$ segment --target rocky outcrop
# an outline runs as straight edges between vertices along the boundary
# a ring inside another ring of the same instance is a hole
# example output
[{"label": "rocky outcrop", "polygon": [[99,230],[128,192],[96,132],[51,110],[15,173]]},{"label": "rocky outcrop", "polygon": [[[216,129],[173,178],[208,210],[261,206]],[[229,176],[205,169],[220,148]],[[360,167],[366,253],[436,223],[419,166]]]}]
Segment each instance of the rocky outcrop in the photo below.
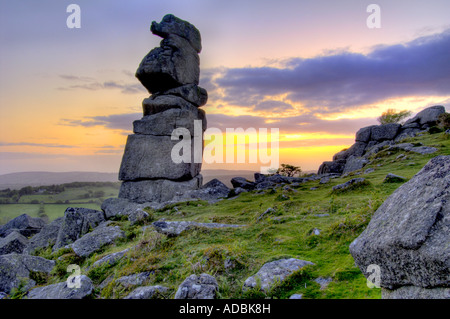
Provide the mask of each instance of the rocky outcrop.
[{"label": "rocky outcrop", "polygon": [[[202,184],[202,176],[200,175],[203,144],[203,133],[206,128],[205,112],[199,108],[207,103],[207,91],[198,86],[200,70],[198,53],[201,49],[201,39],[199,31],[190,23],[169,14],[164,17],[160,23],[152,22],[151,29],[152,33],[163,38],[159,47],[153,49],[143,59],[136,72],[136,76],[152,95],[143,101],[143,118],[133,123],[133,134],[128,137],[119,173],[119,180],[123,181],[118,197],[137,203],[161,203],[170,202],[176,196],[180,197],[184,193],[199,189]],[[183,136],[185,131],[190,133],[191,139],[182,142],[187,144],[180,152],[190,152],[181,162],[172,159],[174,147],[181,142],[173,137]]]},{"label": "rocky outcrop", "polygon": [[29,237],[39,232],[45,225],[45,221],[40,218],[33,218],[26,214],[23,214],[11,220],[4,225],[0,226],[0,238],[8,236],[11,232],[15,231],[21,234],[26,237]]},{"label": "rocky outcrop", "polygon": [[447,294],[450,286],[450,249],[448,245],[450,241],[450,176],[450,156],[439,156],[432,159],[410,180],[397,189],[379,208],[375,213],[366,229],[350,244],[350,251],[357,265],[366,276],[370,275],[367,269],[369,265],[378,265],[380,269],[381,280],[380,284],[382,288],[387,289],[382,295],[398,298],[403,297],[424,296],[437,297]]},{"label": "rocky outcrop", "polygon": [[30,279],[30,272],[42,273],[49,274],[55,266],[55,262],[41,257],[32,256],[13,253],[0,256],[0,291],[9,294],[13,288],[18,288],[21,282],[25,282],[25,289],[29,289],[36,285],[36,282],[32,279]]},{"label": "rocky outcrop", "polygon": [[258,288],[262,291],[267,292],[276,285],[282,282],[294,272],[299,270],[308,265],[315,265],[311,262],[292,258],[288,259],[282,259],[274,261],[264,264],[261,268],[255,275],[250,277],[245,280],[243,288],[244,291],[248,289],[260,287]]},{"label": "rocky outcrop", "polygon": [[215,299],[218,289],[218,285],[217,280],[212,276],[204,273],[200,275],[191,275],[179,286],[174,299]]},{"label": "rocky outcrop", "polygon": [[84,275],[76,276],[70,278],[70,286],[67,281],[59,283],[41,287],[35,288],[29,291],[27,298],[30,299],[83,299],[87,297],[92,294],[94,287],[93,283],[88,277]]},{"label": "rocky outcrop", "polygon": [[[367,164],[369,156],[378,152],[385,146],[394,144],[400,142],[406,138],[416,136],[416,134],[427,129],[436,124],[440,114],[445,113],[445,108],[442,106],[432,106],[420,112],[413,118],[409,120],[403,125],[393,123],[389,124],[368,126],[360,129],[356,134],[355,139],[355,143],[349,148],[338,153],[333,156],[333,161],[327,161],[322,163],[318,170],[319,175],[331,173],[345,174],[362,168]],[[437,148],[427,147],[414,147],[411,143],[411,147],[407,151],[423,154],[430,154],[436,152]]]}]

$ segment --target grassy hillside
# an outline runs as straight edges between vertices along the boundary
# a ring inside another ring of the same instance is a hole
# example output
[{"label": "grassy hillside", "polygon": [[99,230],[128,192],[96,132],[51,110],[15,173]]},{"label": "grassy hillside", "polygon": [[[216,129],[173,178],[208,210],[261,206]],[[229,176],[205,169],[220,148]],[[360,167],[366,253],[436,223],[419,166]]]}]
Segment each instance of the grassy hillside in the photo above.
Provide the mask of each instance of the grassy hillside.
[{"label": "grassy hillside", "polygon": [[[65,271],[68,264],[76,263],[82,267],[82,273],[87,274],[97,285],[109,277],[110,283],[96,289],[96,298],[121,298],[131,290],[117,285],[114,280],[122,276],[150,270],[152,274],[149,284],[158,284],[172,288],[166,297],[173,298],[179,284],[190,274],[210,273],[219,281],[219,298],[286,298],[295,293],[302,293],[304,298],[380,298],[380,289],[368,289],[364,276],[355,265],[348,248],[349,244],[363,231],[375,211],[392,192],[403,183],[383,183],[384,178],[389,172],[411,179],[433,156],[450,154],[450,140],[441,133],[410,139],[410,142],[420,142],[427,146],[434,146],[440,150],[436,153],[427,155],[405,152],[392,152],[382,151],[372,158],[372,162],[362,170],[344,178],[333,179],[327,184],[312,181],[287,190],[282,189],[243,193],[238,196],[210,205],[205,202],[189,202],[158,211],[148,210],[152,218],[144,223],[149,224],[155,220],[188,220],[200,222],[217,222],[247,225],[237,229],[207,229],[199,228],[188,231],[175,238],[169,238],[149,228],[143,233],[142,225],[132,226],[125,220],[114,221],[127,233],[127,239],[85,259],[76,257],[72,251],[64,251],[52,255],[49,250],[38,253],[43,257],[55,259],[58,267],[51,278],[46,279],[45,283],[54,283],[66,279],[69,274]],[[242,292],[242,285],[246,278],[255,274],[265,262],[290,257],[311,261],[314,265],[296,273],[286,282],[265,295],[258,291]],[[108,254],[135,246],[118,264],[87,270],[95,261]],[[358,173],[368,181],[366,185],[343,192],[333,192],[332,187],[355,177]],[[332,282],[323,291],[314,278],[331,278]],[[274,208],[273,212],[260,217],[269,208]],[[367,174],[361,172],[372,167],[374,172]],[[397,158],[400,153],[404,153],[406,158]],[[314,234],[315,229],[321,230],[319,235]]]}]

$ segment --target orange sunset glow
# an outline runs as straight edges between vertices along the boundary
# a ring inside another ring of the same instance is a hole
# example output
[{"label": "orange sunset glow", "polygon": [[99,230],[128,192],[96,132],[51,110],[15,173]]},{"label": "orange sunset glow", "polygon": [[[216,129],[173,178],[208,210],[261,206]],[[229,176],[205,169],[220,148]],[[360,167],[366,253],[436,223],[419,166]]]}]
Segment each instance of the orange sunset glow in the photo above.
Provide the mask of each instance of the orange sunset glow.
[{"label": "orange sunset glow", "polygon": [[[410,1],[408,7],[393,1],[377,1],[382,9],[381,29],[369,29],[366,24],[368,3],[349,1],[253,1],[193,1],[188,4],[183,1],[77,1],[83,11],[81,29],[67,29],[65,8],[71,2],[1,1],[0,9],[0,174],[24,171],[83,171],[118,172],[127,135],[132,133],[132,122],[142,117],[142,100],[150,95],[134,75],[142,57],[159,44],[160,38],[151,34],[149,27],[152,20],[159,20],[168,12],[193,23],[201,31],[203,48],[200,54],[200,85],[208,90],[208,103],[203,108],[206,112],[209,128],[217,128],[224,132],[229,128],[279,128],[279,163],[288,163],[299,166],[305,171],[316,170],[323,161],[331,160],[332,155],[353,144],[356,131],[361,127],[377,124],[377,117],[388,109],[409,110],[414,114],[431,105],[444,105],[449,111],[450,99],[450,77],[448,55],[450,44],[449,1],[433,1],[433,6],[421,1]],[[261,163],[203,163],[203,169],[240,169],[259,170]],[[224,144],[224,152],[235,146]]]}]

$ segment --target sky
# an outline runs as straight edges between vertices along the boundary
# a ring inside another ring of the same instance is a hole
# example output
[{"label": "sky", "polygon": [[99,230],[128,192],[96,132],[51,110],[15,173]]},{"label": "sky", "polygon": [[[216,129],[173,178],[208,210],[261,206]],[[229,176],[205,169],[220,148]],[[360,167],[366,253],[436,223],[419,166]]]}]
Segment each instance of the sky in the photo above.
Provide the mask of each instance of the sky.
[{"label": "sky", "polygon": [[[333,154],[353,144],[356,131],[361,127],[377,124],[377,117],[388,109],[409,110],[414,114],[428,106],[443,105],[450,111],[450,2],[446,0],[419,1],[415,0],[344,0],[340,1],[320,0],[237,1],[199,0],[184,1],[114,0],[9,0],[0,0],[0,174],[25,171],[83,171],[118,172],[127,135],[132,134],[132,122],[142,117],[142,102],[149,94],[134,75],[142,58],[162,40],[148,30],[152,20],[160,21],[165,14],[171,13],[194,24],[201,32],[202,41],[200,85],[208,90],[209,100],[205,107],[209,128],[279,128],[279,146],[280,162],[300,166],[305,171],[316,170],[323,161],[331,160]],[[81,7],[81,28],[67,28],[67,6],[73,3]],[[259,169],[258,164],[204,163],[203,169]],[[366,10],[371,3],[380,6],[380,28],[368,28],[367,20],[371,13]]]}]

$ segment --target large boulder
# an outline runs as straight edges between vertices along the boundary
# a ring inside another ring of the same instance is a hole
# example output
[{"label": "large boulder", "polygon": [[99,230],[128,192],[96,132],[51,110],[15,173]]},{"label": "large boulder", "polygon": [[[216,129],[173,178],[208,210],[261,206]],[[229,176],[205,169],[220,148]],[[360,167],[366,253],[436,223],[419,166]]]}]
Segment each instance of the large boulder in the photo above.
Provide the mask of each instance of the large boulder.
[{"label": "large boulder", "polygon": [[51,272],[55,265],[55,261],[48,260],[41,257],[32,256],[13,253],[12,254],[2,255],[0,257],[0,291],[9,294],[13,288],[18,288],[21,282],[25,281],[26,285],[25,286],[29,288],[33,287],[36,283],[34,280],[30,279],[30,272],[36,272],[48,274]]},{"label": "large boulder", "polygon": [[376,125],[371,125],[373,126],[369,126],[359,129],[357,133],[356,134],[355,141],[357,142],[361,142],[368,143],[371,139],[371,134],[372,128],[376,127]]},{"label": "large boulder", "polygon": [[61,217],[56,219],[49,224],[44,227],[39,233],[35,235],[30,239],[28,244],[23,253],[32,254],[39,249],[46,248],[55,244],[59,233],[60,228],[65,218]]},{"label": "large boulder", "polygon": [[66,209],[66,210],[58,232],[58,234],[55,245],[53,247],[53,252],[69,244],[74,242],[85,234],[92,229],[96,228],[100,224],[106,220],[103,212],[91,209],[83,208],[76,208],[70,207]]},{"label": "large boulder", "polygon": [[128,216],[138,210],[144,209],[147,205],[128,201],[127,199],[121,198],[108,198],[102,202],[101,208],[103,211],[107,220],[117,217],[124,216]]},{"label": "large boulder", "polygon": [[115,283],[127,288],[135,286],[140,286],[144,284],[149,280],[152,273],[150,272],[140,272],[142,273],[138,273],[126,276],[123,276],[115,280]]},{"label": "large boulder", "polygon": [[218,289],[218,285],[217,280],[212,276],[204,273],[200,275],[192,275],[187,278],[179,287],[175,295],[175,299],[215,299]]},{"label": "large boulder", "polygon": [[67,281],[42,287],[38,287],[30,290],[27,296],[28,299],[82,299],[86,298],[92,294],[94,287],[93,283],[88,277],[84,275],[76,276],[69,279],[71,284],[69,286]]},{"label": "large boulder", "polygon": [[287,259],[282,259],[266,263],[261,268],[255,275],[250,277],[245,280],[243,288],[244,291],[250,289],[259,287],[261,291],[267,292],[277,284],[281,283],[289,277],[294,272],[299,270],[308,265],[314,265],[312,262],[308,261],[301,260],[293,258]]},{"label": "large boulder", "polygon": [[[195,109],[194,111],[180,108],[171,108],[163,112],[145,116],[141,119],[133,122],[133,131],[137,134],[163,136],[171,136],[173,131],[178,128],[184,128],[190,131],[191,137],[200,136],[206,129],[206,120],[204,111],[200,109]],[[195,127],[197,121],[198,128]]]},{"label": "large boulder", "polygon": [[187,40],[194,50],[199,54],[201,50],[201,37],[200,33],[197,28],[190,23],[179,18],[178,18],[171,14],[165,15],[160,23],[153,21],[151,25],[151,29],[152,33],[161,37],[166,38],[170,35],[174,34],[183,38]]},{"label": "large boulder", "polygon": [[414,286],[422,288],[436,288],[449,287],[450,257],[450,206],[450,156],[439,156],[432,159],[410,180],[397,189],[379,208],[375,213],[366,229],[350,244],[350,251],[356,263],[364,274],[368,276],[367,269],[369,265],[379,265],[381,274],[381,287],[392,290],[404,286]]},{"label": "large boulder", "polygon": [[161,42],[160,47],[155,48],[148,53],[143,59],[136,72],[136,76],[139,80],[150,93],[162,92],[172,88],[188,84],[194,84],[198,85],[200,72],[199,63],[199,57],[196,51],[192,48],[187,40],[175,34],[171,34]]},{"label": "large boulder", "polygon": [[357,157],[352,155],[347,159],[345,167],[343,173],[344,174],[358,170],[363,168],[368,162],[368,160],[364,158],[360,157]]},{"label": "large boulder", "polygon": [[334,161],[326,161],[322,163],[318,170],[318,175],[320,175],[332,173],[342,174],[343,171],[345,167],[346,161],[347,160],[338,160]]},{"label": "large boulder", "polygon": [[26,214],[23,214],[11,220],[4,225],[0,226],[0,238],[8,236],[11,232],[16,231],[23,235],[23,236],[28,237],[33,235],[41,231],[41,230],[45,225],[45,221],[40,218],[33,218]]},{"label": "large boulder", "polygon": [[153,202],[158,203],[167,202],[171,200],[177,195],[181,195],[190,190],[196,190],[200,188],[202,183],[202,175],[198,175],[190,180],[182,181],[175,181],[164,179],[145,180],[137,181],[127,181],[122,183],[119,193],[119,198],[126,199],[132,202],[139,203]]},{"label": "large boulder", "polygon": [[371,132],[371,140],[373,140],[379,142],[387,140],[392,140],[396,137],[400,130],[401,126],[400,124],[392,123],[388,124],[380,125],[372,127]]},{"label": "large boulder", "polygon": [[435,125],[437,121],[440,114],[445,113],[445,108],[444,106],[436,105],[438,106],[433,106],[425,109],[420,112],[413,118],[409,120],[405,123],[405,126],[410,125],[414,123],[417,123],[422,126],[427,125],[431,126]]},{"label": "large boulder", "polygon": [[74,252],[79,256],[83,257],[87,257],[104,246],[114,243],[117,239],[125,237],[125,233],[121,230],[119,226],[107,226],[110,222],[106,222],[95,229],[91,232],[86,234],[82,237],[75,241],[71,246]]},{"label": "large boulder", "polygon": [[16,231],[14,231],[4,238],[0,238],[0,255],[4,255],[12,253],[19,253],[19,254],[23,252],[28,244],[28,239]]},{"label": "large boulder", "polygon": [[243,177],[235,177],[231,179],[231,183],[234,188],[238,188],[239,187],[248,190],[252,190],[254,189],[256,185],[255,183],[250,181]]},{"label": "large boulder", "polygon": [[[200,172],[202,163],[194,163],[196,149],[195,138],[191,139],[190,144],[190,150],[191,156],[188,162],[175,163],[172,159],[172,151],[175,145],[181,142],[178,140],[172,140],[170,136],[159,136],[134,134],[128,136],[126,145],[119,173],[119,180],[126,181],[136,181],[146,179],[156,179],[185,180],[195,178]],[[141,160],[143,159],[152,159],[150,160]],[[196,147],[203,147],[201,145]]]},{"label": "large boulder", "polygon": [[173,95],[178,96],[193,104],[198,107],[205,105],[207,103],[208,95],[206,90],[197,85],[192,84],[185,85],[170,89],[161,93],[161,95]]}]

